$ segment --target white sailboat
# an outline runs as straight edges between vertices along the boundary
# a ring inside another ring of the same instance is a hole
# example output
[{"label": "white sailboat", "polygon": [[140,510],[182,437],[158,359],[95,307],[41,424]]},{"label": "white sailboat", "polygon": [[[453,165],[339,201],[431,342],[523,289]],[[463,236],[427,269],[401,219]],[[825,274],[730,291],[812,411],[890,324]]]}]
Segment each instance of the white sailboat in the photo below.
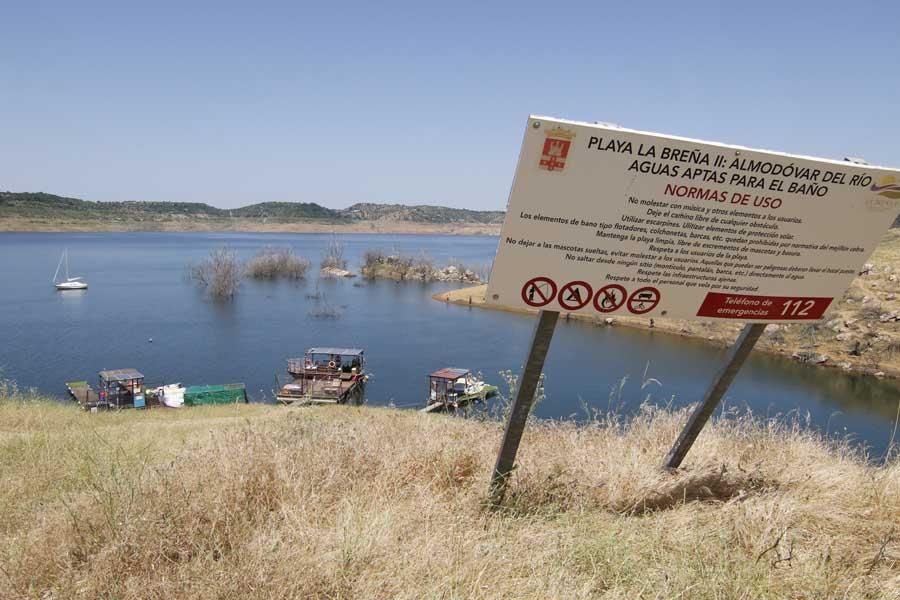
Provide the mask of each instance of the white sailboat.
[{"label": "white sailboat", "polygon": [[[53,278],[53,282],[57,290],[65,291],[66,290],[80,290],[87,289],[88,285],[81,277],[70,277],[68,265],[68,251],[66,248],[62,255]],[[64,262],[65,266],[65,280],[62,281],[58,280],[59,272]]]}]

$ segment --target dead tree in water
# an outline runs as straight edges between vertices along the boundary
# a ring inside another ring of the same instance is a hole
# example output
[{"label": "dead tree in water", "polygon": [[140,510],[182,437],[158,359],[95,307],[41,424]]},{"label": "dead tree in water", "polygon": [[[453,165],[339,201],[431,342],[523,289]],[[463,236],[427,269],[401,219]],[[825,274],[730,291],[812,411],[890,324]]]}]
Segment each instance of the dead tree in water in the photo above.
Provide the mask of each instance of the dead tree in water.
[{"label": "dead tree in water", "polygon": [[320,269],[333,269],[346,270],[347,266],[347,260],[345,257],[345,251],[346,247],[344,243],[339,240],[336,235],[330,240],[320,264]]},{"label": "dead tree in water", "polygon": [[189,274],[190,278],[206,288],[211,297],[219,299],[233,298],[238,291],[242,274],[242,269],[235,252],[228,247],[224,246],[210,250],[209,256],[195,265],[189,265]]}]

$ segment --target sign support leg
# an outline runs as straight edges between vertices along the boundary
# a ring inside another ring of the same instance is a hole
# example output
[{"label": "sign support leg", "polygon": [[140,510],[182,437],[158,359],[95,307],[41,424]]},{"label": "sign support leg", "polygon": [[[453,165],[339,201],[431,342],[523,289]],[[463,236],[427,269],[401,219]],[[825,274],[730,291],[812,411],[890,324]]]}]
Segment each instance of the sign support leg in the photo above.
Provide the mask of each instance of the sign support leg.
[{"label": "sign support leg", "polygon": [[541,310],[533,334],[527,359],[518,383],[517,393],[507,422],[502,443],[492,476],[490,487],[490,504],[496,507],[503,501],[509,477],[514,467],[516,455],[533,402],[545,360],[559,315],[559,312]]},{"label": "sign support leg", "polygon": [[671,449],[665,459],[664,468],[669,469],[677,469],[681,463],[737,374],[766,327],[766,324],[751,323],[745,325],[738,338],[729,350],[724,364],[716,374],[701,403],[694,409],[687,423]]}]

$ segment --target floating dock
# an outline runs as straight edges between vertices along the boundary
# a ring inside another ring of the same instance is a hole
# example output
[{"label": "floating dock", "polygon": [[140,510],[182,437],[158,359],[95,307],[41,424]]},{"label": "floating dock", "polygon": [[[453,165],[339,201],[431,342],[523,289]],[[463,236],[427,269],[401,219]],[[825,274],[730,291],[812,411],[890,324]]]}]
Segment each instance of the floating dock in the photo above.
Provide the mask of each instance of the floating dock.
[{"label": "floating dock", "polygon": [[99,399],[96,393],[86,381],[73,381],[65,384],[70,397],[81,406],[87,408],[91,404],[95,405]]}]

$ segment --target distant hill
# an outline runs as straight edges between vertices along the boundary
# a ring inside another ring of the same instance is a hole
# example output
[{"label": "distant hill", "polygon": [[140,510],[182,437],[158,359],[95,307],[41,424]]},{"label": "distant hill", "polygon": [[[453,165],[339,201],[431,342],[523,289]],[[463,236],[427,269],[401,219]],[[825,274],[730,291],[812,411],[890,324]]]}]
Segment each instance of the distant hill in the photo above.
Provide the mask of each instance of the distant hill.
[{"label": "distant hill", "polygon": [[267,218],[283,220],[307,220],[311,219],[338,220],[344,219],[339,211],[327,208],[314,203],[274,202],[266,202],[251,205],[236,209],[223,211],[229,216],[251,218]]},{"label": "distant hill", "polygon": [[[504,211],[479,211],[427,205],[414,205],[358,203],[344,209],[332,209],[313,203],[291,202],[264,202],[233,209],[222,209],[203,203],[123,201],[119,202],[98,202],[44,193],[14,192],[0,192],[0,230],[52,229],[54,225],[64,225],[79,229],[109,229],[108,224],[122,224],[124,229],[178,229],[177,224],[205,225],[210,229],[229,224],[238,220],[260,224],[312,224],[348,226],[398,224],[414,224],[424,226],[478,226],[498,232],[505,215]],[[4,227],[4,220],[21,223],[21,227]],[[900,229],[900,215],[892,226]]]},{"label": "distant hill", "polygon": [[503,211],[479,211],[433,206],[384,205],[367,203],[356,204],[346,209],[330,209],[314,203],[286,202],[264,202],[233,209],[222,209],[203,203],[125,201],[119,202],[97,202],[43,193],[0,192],[0,223],[4,220],[20,222],[26,230],[28,223],[43,228],[56,224],[75,227],[93,224],[99,229],[118,223],[127,229],[170,229],[179,222],[205,225],[211,228],[217,225],[227,225],[236,221],[259,223],[278,223],[282,224],[313,223],[351,226],[357,224],[375,222],[380,224],[407,223],[423,225],[463,225],[500,226],[504,216]]},{"label": "distant hill", "polygon": [[51,218],[57,216],[88,218],[108,216],[113,217],[140,217],[155,218],[166,216],[181,218],[185,216],[223,218],[235,217],[262,218],[268,217],[302,219],[340,219],[339,212],[311,203],[298,203],[276,202],[256,204],[236,209],[222,209],[203,203],[128,201],[114,202],[97,202],[42,193],[26,193],[0,192],[0,218],[7,216]]},{"label": "distant hill", "polygon": [[348,218],[370,221],[380,220],[403,221],[423,223],[465,223],[502,224],[505,213],[501,211],[480,211],[423,205],[410,206],[393,204],[383,204],[359,203],[341,211],[341,214]]}]

